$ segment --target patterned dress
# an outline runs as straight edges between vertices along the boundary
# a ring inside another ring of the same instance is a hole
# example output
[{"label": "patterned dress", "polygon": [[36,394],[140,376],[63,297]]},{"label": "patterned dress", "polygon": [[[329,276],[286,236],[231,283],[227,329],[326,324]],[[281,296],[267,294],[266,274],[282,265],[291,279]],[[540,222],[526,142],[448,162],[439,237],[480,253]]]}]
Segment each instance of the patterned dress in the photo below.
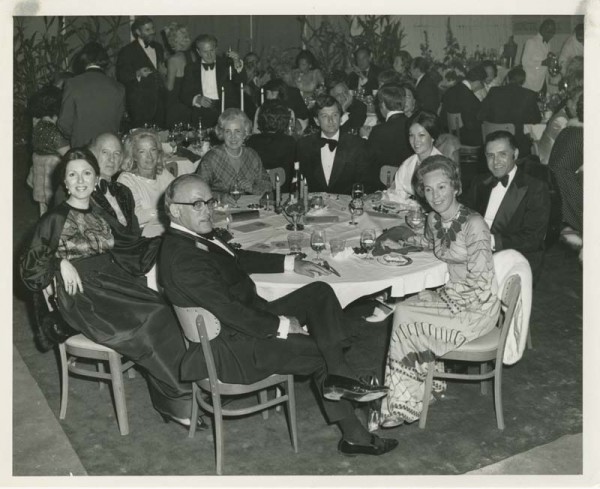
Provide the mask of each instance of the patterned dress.
[{"label": "patterned dress", "polygon": [[[416,295],[397,305],[394,317],[394,323],[386,365],[385,384],[390,390],[382,405],[382,420],[397,415],[409,423],[419,419],[422,408],[424,382],[429,366],[435,359],[492,330],[495,326],[500,309],[493,263],[489,229],[482,216],[461,205],[457,215],[447,223],[443,223],[439,215],[432,212],[429,216],[427,224],[427,235],[432,237],[435,256],[448,264],[449,281],[433,293],[433,297],[423,301]],[[445,383],[436,381],[433,388],[436,393],[445,390]]]}]

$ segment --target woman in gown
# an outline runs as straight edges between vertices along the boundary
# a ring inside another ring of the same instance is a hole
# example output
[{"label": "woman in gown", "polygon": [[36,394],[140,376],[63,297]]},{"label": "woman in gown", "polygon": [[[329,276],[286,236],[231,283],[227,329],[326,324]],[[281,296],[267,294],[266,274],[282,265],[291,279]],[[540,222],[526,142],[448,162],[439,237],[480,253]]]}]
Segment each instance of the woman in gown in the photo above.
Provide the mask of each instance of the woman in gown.
[{"label": "woman in gown", "polygon": [[[428,368],[433,366],[436,358],[458,348],[463,344],[487,333],[495,327],[500,309],[493,262],[489,229],[482,216],[458,203],[456,199],[461,190],[460,172],[457,166],[448,158],[440,155],[426,158],[417,170],[418,188],[433,210],[428,217],[423,236],[408,238],[411,244],[431,244],[436,257],[448,264],[449,280],[445,285],[435,290],[424,290],[397,305],[386,365],[385,384],[390,390],[382,405],[381,425],[386,428],[416,421],[421,415],[424,383]],[[434,381],[433,391],[439,393],[445,390],[445,382]],[[390,248],[394,243],[383,243]]]},{"label": "woman in gown", "polygon": [[297,56],[295,62],[295,68],[292,72],[293,85],[300,90],[304,99],[310,98],[314,98],[316,95],[317,88],[323,85],[325,81],[322,72],[317,66],[317,62],[313,54],[307,50],[302,50]]},{"label": "woman in gown", "polygon": [[173,128],[176,124],[181,123],[186,124],[191,122],[191,115],[192,109],[181,102],[180,97],[181,84],[183,79],[185,67],[194,61],[194,53],[189,49],[191,45],[191,39],[186,27],[176,22],[172,22],[165,28],[165,32],[167,40],[174,53],[167,61],[167,71],[166,84],[167,92],[166,123],[168,128]]},{"label": "woman in gown", "polygon": [[[29,247],[21,258],[21,277],[29,290],[40,291],[55,282],[55,291],[60,312],[66,322],[91,340],[111,348],[133,361],[145,370],[153,405],[163,416],[188,425],[191,408],[191,385],[179,381],[179,366],[185,351],[183,339],[176,320],[170,308],[158,293],[148,288],[144,274],[151,264],[139,262],[139,269],[135,275],[131,273],[133,265],[130,243],[121,244],[118,233],[114,235],[101,207],[90,206],[90,197],[98,181],[99,169],[95,156],[86,148],[75,148],[67,152],[57,170],[67,190],[68,198],[40,219]],[[117,264],[123,260],[129,264],[127,272]]]}]

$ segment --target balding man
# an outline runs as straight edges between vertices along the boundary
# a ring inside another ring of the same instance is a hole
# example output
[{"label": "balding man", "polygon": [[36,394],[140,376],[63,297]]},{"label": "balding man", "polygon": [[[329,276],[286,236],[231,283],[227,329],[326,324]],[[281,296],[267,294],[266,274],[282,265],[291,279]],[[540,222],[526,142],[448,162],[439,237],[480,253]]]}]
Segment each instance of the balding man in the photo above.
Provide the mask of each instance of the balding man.
[{"label": "balding man", "polygon": [[554,37],[556,30],[555,22],[551,19],[547,19],[540,25],[539,32],[535,35],[527,40],[524,47],[521,64],[526,73],[525,88],[532,90],[536,92],[540,92],[544,86],[548,69],[549,42]]},{"label": "balding man", "polygon": [[[219,378],[222,382],[249,384],[275,373],[284,374],[313,375],[328,421],[339,424],[343,437],[337,449],[342,453],[380,455],[396,448],[397,440],[383,439],[369,433],[357,419],[349,399],[363,403],[386,395],[386,388],[372,387],[358,380],[345,358],[343,348],[350,345],[342,308],[330,286],[322,282],[313,282],[279,299],[268,302],[259,296],[249,274],[294,272],[310,276],[326,275],[330,272],[315,264],[291,256],[232,249],[213,233],[212,212],[215,202],[210,188],[197,174],[178,176],[165,191],[165,207],[172,222],[163,240],[158,264],[160,277],[165,293],[172,304],[182,307],[203,307],[215,315],[221,324],[221,331],[211,342]],[[194,381],[208,377],[200,343],[191,345],[182,362],[181,375],[185,381]]]}]

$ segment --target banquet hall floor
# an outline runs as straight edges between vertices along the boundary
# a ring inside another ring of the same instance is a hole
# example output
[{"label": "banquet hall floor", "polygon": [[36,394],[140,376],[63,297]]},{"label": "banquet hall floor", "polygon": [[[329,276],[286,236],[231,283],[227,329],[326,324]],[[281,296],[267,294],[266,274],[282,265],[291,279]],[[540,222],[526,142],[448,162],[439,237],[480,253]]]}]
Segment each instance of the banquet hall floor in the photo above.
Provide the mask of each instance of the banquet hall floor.
[{"label": "banquet hall floor", "polygon": [[[581,452],[582,410],[582,270],[575,255],[556,245],[548,251],[541,281],[534,291],[531,324],[534,348],[525,352],[523,359],[514,366],[505,369],[504,390],[506,429],[502,432],[496,428],[491,395],[483,398],[475,384],[450,384],[446,398],[431,407],[426,430],[420,430],[415,424],[381,432],[400,441],[399,448],[385,456],[346,458],[335,452],[340,432],[325,424],[307,381],[297,382],[299,453],[295,455],[291,448],[283,414],[273,412],[266,421],[260,415],[228,421],[225,428],[225,473],[229,475],[451,475],[477,473],[577,474],[581,472]],[[71,382],[69,409],[65,421],[58,421],[60,387],[56,357],[52,352],[40,353],[33,343],[26,303],[27,294],[15,275],[13,287],[13,475],[213,475],[214,469],[212,433],[200,431],[194,439],[187,438],[185,431],[172,424],[165,425],[152,408],[143,377],[127,379],[125,385],[131,433],[125,437],[119,435],[108,388],[99,391],[97,383],[76,379]],[[25,188],[26,164],[22,151],[16,148],[14,162],[14,186],[13,245],[15,258],[36,220],[36,209]],[[372,331],[381,333],[386,324],[375,324]],[[552,456],[562,462],[552,464]],[[374,342],[383,336],[375,333]]]}]

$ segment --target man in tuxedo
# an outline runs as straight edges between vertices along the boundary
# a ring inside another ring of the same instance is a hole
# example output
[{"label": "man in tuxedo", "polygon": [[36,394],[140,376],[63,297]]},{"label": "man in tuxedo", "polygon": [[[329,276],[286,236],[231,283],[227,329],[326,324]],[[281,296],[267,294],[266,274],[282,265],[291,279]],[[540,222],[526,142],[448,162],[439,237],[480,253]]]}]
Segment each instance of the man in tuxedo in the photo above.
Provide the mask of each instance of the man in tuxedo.
[{"label": "man in tuxedo", "polygon": [[125,109],[125,89],[122,84],[109,77],[104,73],[110,61],[106,51],[99,43],[91,42],[84,46],[78,55],[79,66],[85,71],[73,78],[65,80],[60,113],[57,124],[62,133],[69,138],[71,147],[79,147],[87,144],[97,135],[106,132],[118,132]]},{"label": "man in tuxedo", "polygon": [[[159,258],[159,275],[166,294],[172,304],[182,307],[202,307],[214,314],[221,324],[220,333],[210,341],[219,377],[223,382],[249,384],[274,373],[312,375],[319,393],[319,398],[330,422],[337,423],[344,435],[337,448],[341,453],[381,455],[397,446],[397,441],[370,435],[358,420],[349,400],[364,402],[385,396],[387,388],[372,387],[356,379],[345,358],[343,348],[352,344],[346,330],[343,311],[331,287],[323,282],[314,282],[272,302],[267,302],[259,296],[249,274],[294,272],[310,276],[329,274],[323,267],[289,255],[262,253],[245,250],[234,250],[213,234],[212,211],[215,201],[209,187],[197,174],[178,176],[165,191],[165,207],[171,219],[170,227],[165,235]],[[182,379],[191,381],[207,378],[207,372],[201,345],[193,342],[182,361]]]},{"label": "man in tuxedo", "polygon": [[240,83],[246,82],[243,69],[243,63],[237,52],[229,51],[226,56],[232,60],[231,80],[227,62],[217,57],[217,40],[213,35],[201,34],[194,40],[193,45],[198,55],[198,59],[192,63],[186,65],[182,82],[180,97],[181,101],[188,106],[192,107],[192,121],[195,125],[199,120],[205,128],[214,127],[221,112],[222,96],[224,87],[225,108],[240,107]]},{"label": "man in tuxedo", "polygon": [[[383,123],[373,127],[368,138],[368,146],[371,157],[371,174],[379,180],[381,166],[389,165],[399,167],[401,163],[414,153],[408,139],[408,119],[403,112],[405,93],[404,88],[394,84],[388,84],[381,87],[377,94],[377,100],[381,114],[386,119]],[[382,182],[379,188],[383,188]]]},{"label": "man in tuxedo", "polygon": [[446,91],[442,98],[442,107],[443,113],[460,113],[463,124],[459,131],[461,145],[472,146],[482,146],[482,138],[481,124],[478,115],[481,103],[475,93],[484,87],[483,83],[486,77],[486,73],[484,69],[481,65],[476,65],[468,71],[465,79],[457,83]]},{"label": "man in tuxedo", "polygon": [[480,213],[490,227],[493,251],[500,251],[504,249],[513,249],[523,254],[529,261],[535,281],[540,272],[544,249],[544,242],[550,215],[550,195],[547,183],[526,173],[525,164],[516,164],[519,153],[514,136],[506,131],[496,131],[486,136],[485,151],[489,174],[478,175],[473,182],[465,204]]},{"label": "man in tuxedo", "polygon": [[163,78],[166,74],[166,70],[163,47],[155,41],[155,28],[151,18],[143,16],[135,19],[131,27],[131,31],[135,39],[120,50],[117,58],[116,75],[118,81],[125,85],[127,109],[131,120],[132,127],[141,127],[145,124],[163,126],[165,114],[165,86]]},{"label": "man in tuxedo", "polygon": [[367,119],[367,108],[364,103],[354,98],[345,82],[340,81],[331,87],[329,94],[336,99],[341,106],[343,111],[340,123],[340,132],[345,133],[351,132],[357,135]]},{"label": "man in tuxedo", "polygon": [[411,75],[415,81],[415,93],[418,105],[421,110],[437,114],[438,108],[440,103],[440,99],[438,86],[429,73],[429,63],[424,57],[417,57],[412,60],[411,69]]},{"label": "man in tuxedo", "polygon": [[340,133],[340,121],[343,111],[338,101],[330,95],[319,95],[313,107],[313,112],[321,131],[319,133],[306,136],[298,141],[297,156],[302,174],[306,177],[309,190],[313,192],[324,192],[340,194],[351,194],[353,183],[364,183],[366,192],[372,191],[375,183],[370,180],[368,156],[365,142],[360,137],[349,134]]},{"label": "man in tuxedo", "polygon": [[376,66],[371,64],[372,60],[372,55],[371,51],[368,47],[364,46],[357,49],[354,53],[355,69],[348,75],[347,82],[348,87],[352,90],[357,91],[361,88],[364,89],[365,95],[371,95],[374,90],[378,89],[378,76],[381,69]]},{"label": "man in tuxedo", "polygon": [[508,82],[507,86],[492,87],[481,105],[478,116],[479,120],[495,123],[511,123],[515,125],[515,136],[520,156],[524,157],[531,153],[531,140],[524,132],[524,124],[535,124],[541,122],[541,115],[537,103],[537,94],[533,91],[522,86],[525,80],[525,71],[519,67],[515,67],[507,74]]}]

